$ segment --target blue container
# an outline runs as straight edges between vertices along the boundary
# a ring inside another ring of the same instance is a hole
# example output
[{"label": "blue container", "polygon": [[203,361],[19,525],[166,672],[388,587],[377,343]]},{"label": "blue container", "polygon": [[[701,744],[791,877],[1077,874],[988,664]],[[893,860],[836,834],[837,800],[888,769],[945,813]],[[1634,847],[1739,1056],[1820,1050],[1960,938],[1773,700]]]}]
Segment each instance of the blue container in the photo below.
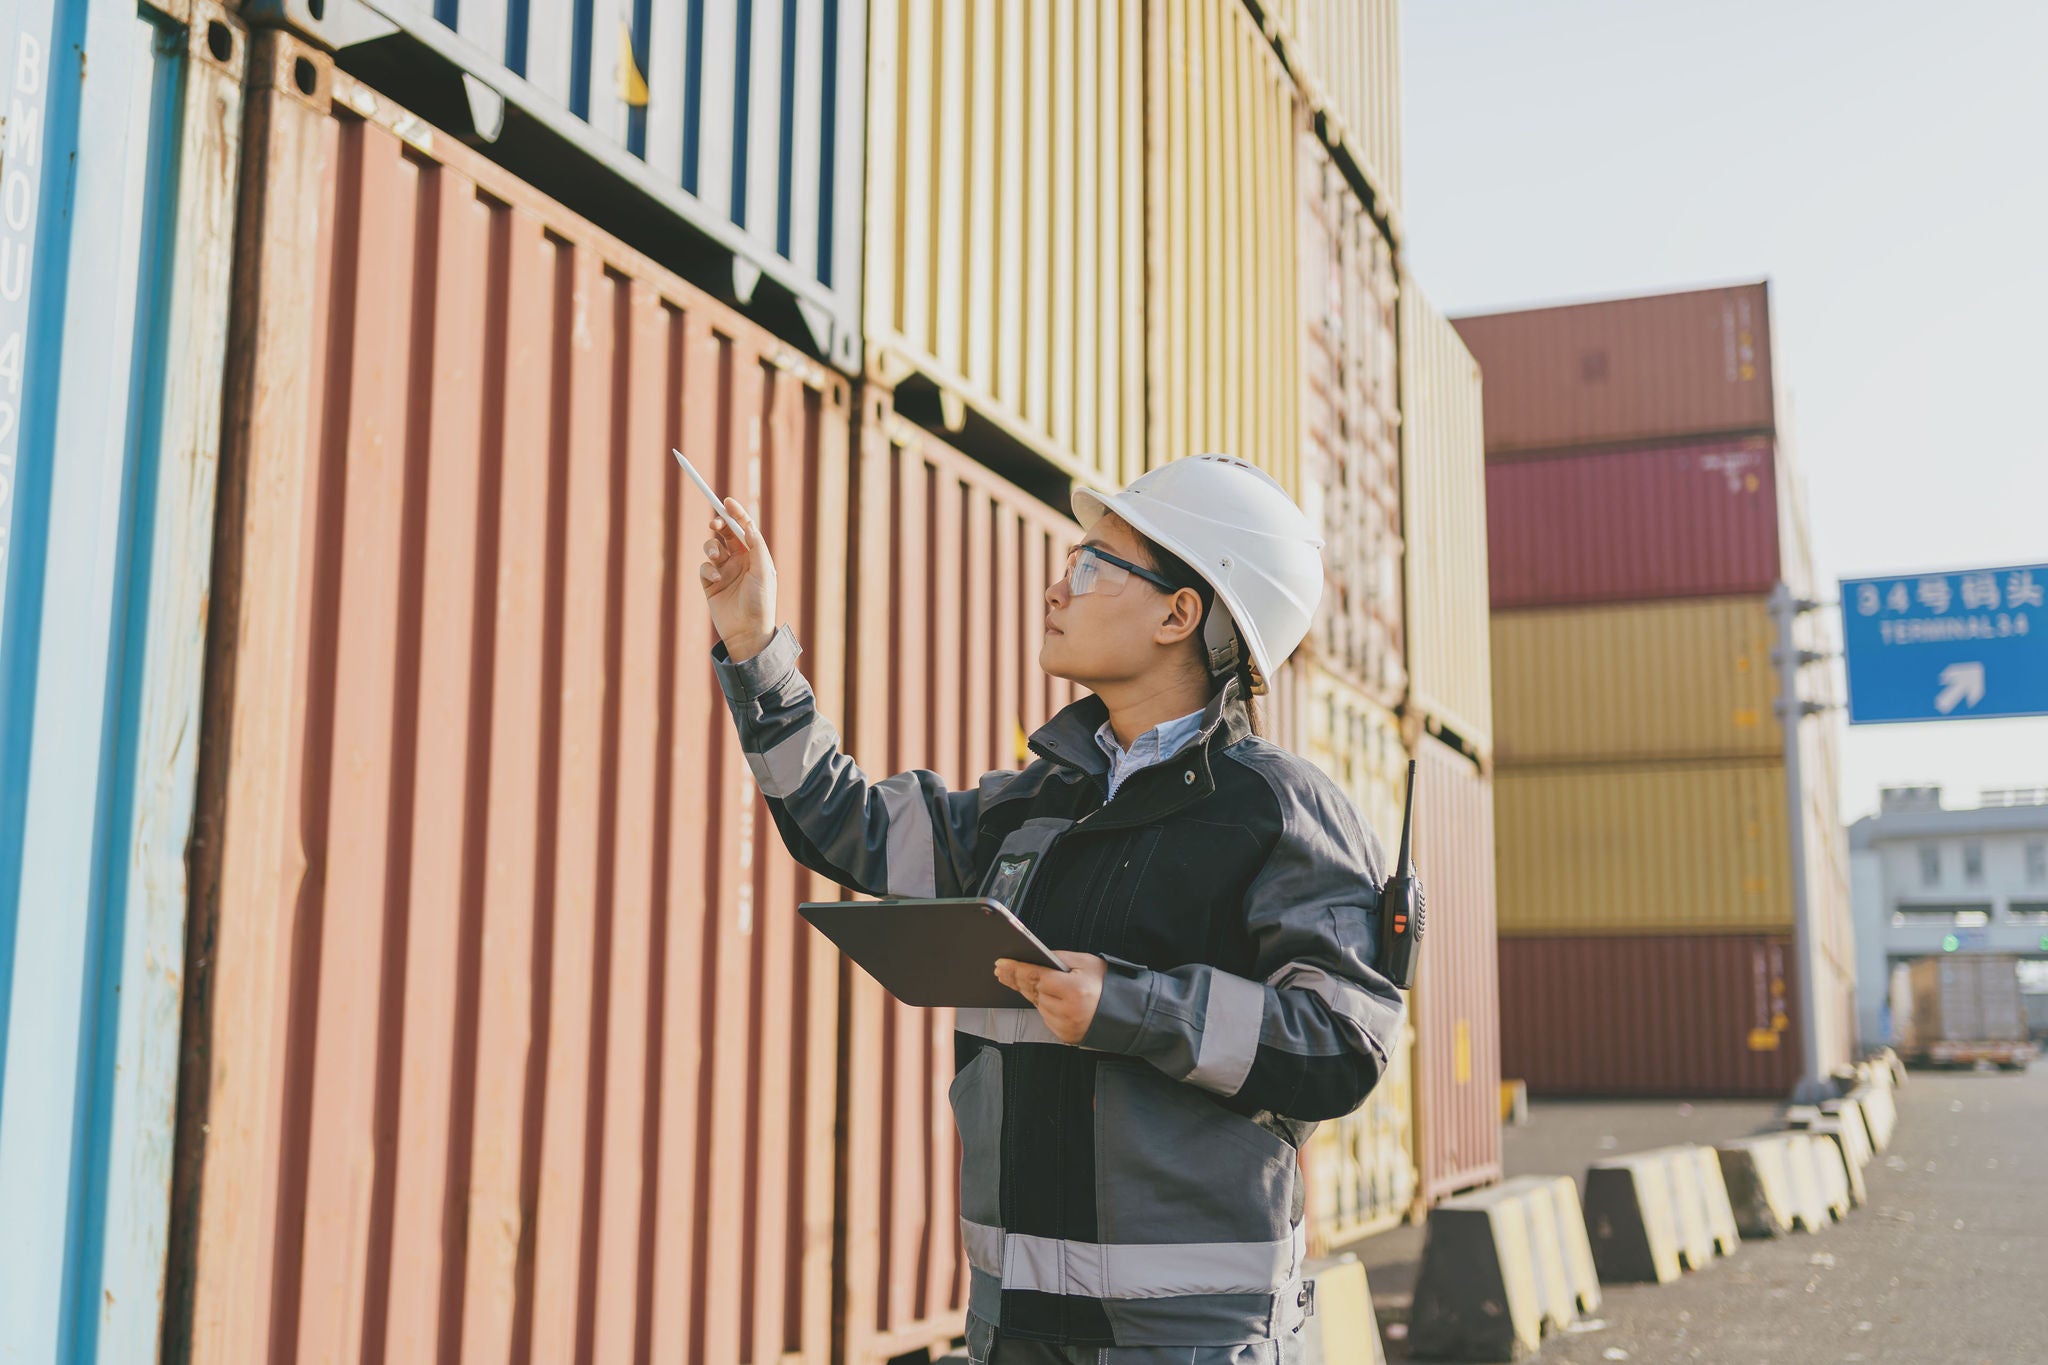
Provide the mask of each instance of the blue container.
[{"label": "blue container", "polygon": [[850,374],[859,372],[866,72],[865,0],[242,0],[242,10],[255,22],[281,25],[335,52],[338,65],[438,127],[461,135],[540,190],[677,272],[732,300]]},{"label": "blue container", "polygon": [[165,1263],[184,951],[186,842],[190,838],[246,46],[238,20],[201,0],[0,0],[0,106],[7,114],[0,186],[0,690],[0,1361],[155,1360]]}]

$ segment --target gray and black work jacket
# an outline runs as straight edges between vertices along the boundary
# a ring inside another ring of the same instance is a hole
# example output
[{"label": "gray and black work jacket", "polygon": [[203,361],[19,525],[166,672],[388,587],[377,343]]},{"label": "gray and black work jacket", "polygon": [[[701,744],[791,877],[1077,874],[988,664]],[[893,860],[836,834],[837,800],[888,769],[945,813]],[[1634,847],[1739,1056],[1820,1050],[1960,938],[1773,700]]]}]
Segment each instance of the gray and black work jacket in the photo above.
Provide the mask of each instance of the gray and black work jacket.
[{"label": "gray and black work jacket", "polygon": [[1233,681],[1209,703],[1198,736],[1170,760],[1129,775],[1113,802],[1105,801],[1107,759],[1093,739],[1107,709],[1093,696],[1070,705],[1031,738],[1028,767],[983,775],[974,791],[952,792],[929,770],[870,780],[845,753],[798,668],[799,645],[786,626],[758,656],[734,665],[719,646],[713,656],[748,760],[789,851],[802,863],[859,892],[888,897],[995,895],[1052,948],[1098,954],[1109,963],[1097,1012],[1081,1046],[1060,1043],[1033,1008],[960,1011],[951,1099],[961,1139],[961,1230],[972,1269],[969,1311],[985,1333],[1076,1346],[1282,1344],[1305,1317],[1298,1148],[1318,1122],[1354,1111],[1382,1076],[1401,1026],[1402,997],[1373,967],[1385,852],[1347,797],[1314,765],[1253,734]]}]

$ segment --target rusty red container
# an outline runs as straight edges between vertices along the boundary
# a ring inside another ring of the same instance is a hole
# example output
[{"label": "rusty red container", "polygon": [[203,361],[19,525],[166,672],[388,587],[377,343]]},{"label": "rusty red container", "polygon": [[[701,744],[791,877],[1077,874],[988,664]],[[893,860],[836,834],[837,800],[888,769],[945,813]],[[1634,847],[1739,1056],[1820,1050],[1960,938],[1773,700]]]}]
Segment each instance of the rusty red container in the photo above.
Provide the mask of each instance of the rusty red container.
[{"label": "rusty red container", "polygon": [[1771,439],[1750,437],[1564,453],[1488,463],[1486,474],[1490,590],[1493,609],[1709,596],[1767,593],[1781,574],[1780,457]]},{"label": "rusty red container", "polygon": [[1455,325],[1483,371],[1486,442],[1489,454],[1613,443],[1638,443],[1679,436],[1769,433],[1776,425],[1767,285],[1762,283],[1575,304],[1455,319]]},{"label": "rusty red container", "polygon": [[[1038,669],[1045,592],[1078,534],[1076,524],[894,413],[887,389],[869,384],[862,389],[849,531],[848,706],[844,722],[848,751],[872,777],[923,767],[963,790],[985,772],[1028,762],[1025,737],[1076,696],[1073,686]],[[844,1168],[842,1249],[838,1277],[846,1365],[870,1365],[945,1342],[964,1330],[968,1273],[958,1222],[958,1144],[947,1092],[953,1073],[953,1011],[904,1006],[850,963],[841,962],[844,1075],[840,1130]]]},{"label": "rusty red container", "polygon": [[251,67],[196,835],[165,1354],[191,1362],[688,1360],[712,1365],[823,1365],[832,1358],[839,962],[795,909],[834,890],[785,856],[742,756],[711,670],[712,631],[696,575],[709,515],[666,452],[680,446],[710,480],[755,505],[780,561],[784,603],[826,707],[841,696],[852,397],[847,382],[330,66],[326,55],[281,33],[262,34]]},{"label": "rusty red container", "polygon": [[[1801,991],[1790,937],[1771,934],[1501,939],[1499,946],[1504,1075],[1525,1080],[1532,1094],[1558,1096],[1784,1097],[1799,1079]],[[1848,996],[1846,982],[1830,972],[1837,1013]]]},{"label": "rusty red container", "polygon": [[1499,1083],[1502,1073],[1497,965],[1493,800],[1490,780],[1466,757],[1426,734],[1416,748],[1418,770],[1414,817],[1414,858],[1425,890],[1427,917],[1415,988],[1410,999],[1415,1031],[1415,1126],[1420,1200],[1431,1204],[1451,1193],[1498,1180],[1501,1174]]}]

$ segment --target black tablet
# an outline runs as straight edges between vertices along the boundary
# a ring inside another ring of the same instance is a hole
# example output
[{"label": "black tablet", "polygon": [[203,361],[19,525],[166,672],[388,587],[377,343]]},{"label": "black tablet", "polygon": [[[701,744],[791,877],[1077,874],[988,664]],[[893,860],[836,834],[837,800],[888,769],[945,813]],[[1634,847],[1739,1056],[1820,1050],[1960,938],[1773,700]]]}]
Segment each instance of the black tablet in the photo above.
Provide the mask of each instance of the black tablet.
[{"label": "black tablet", "polygon": [[802,903],[801,915],[902,1002],[918,1007],[1029,1008],[1029,1002],[993,977],[994,961],[1005,957],[1067,971],[1066,965],[1000,902],[978,898]]}]

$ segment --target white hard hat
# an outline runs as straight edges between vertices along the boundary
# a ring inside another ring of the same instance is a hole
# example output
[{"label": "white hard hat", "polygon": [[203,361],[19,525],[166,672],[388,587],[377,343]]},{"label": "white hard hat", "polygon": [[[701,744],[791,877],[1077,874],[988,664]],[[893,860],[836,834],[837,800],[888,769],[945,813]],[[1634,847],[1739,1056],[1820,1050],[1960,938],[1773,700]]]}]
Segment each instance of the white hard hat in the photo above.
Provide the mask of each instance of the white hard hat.
[{"label": "white hard hat", "polygon": [[1308,518],[1274,479],[1251,463],[1225,454],[1204,453],[1175,460],[1136,479],[1119,494],[1103,494],[1077,488],[1071,504],[1085,532],[1108,511],[1184,562],[1214,588],[1222,612],[1211,611],[1203,632],[1211,673],[1225,676],[1238,665],[1237,634],[1241,634],[1262,683],[1271,679],[1307,634],[1324,588],[1321,542]]}]

